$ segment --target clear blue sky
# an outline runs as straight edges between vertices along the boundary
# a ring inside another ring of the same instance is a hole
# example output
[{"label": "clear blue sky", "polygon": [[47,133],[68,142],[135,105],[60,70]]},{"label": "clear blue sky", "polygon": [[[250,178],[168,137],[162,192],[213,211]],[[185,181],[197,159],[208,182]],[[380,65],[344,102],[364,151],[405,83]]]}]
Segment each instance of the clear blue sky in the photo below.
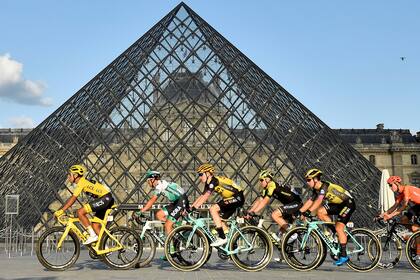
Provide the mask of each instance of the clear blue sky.
[{"label": "clear blue sky", "polygon": [[[332,128],[374,128],[377,123],[385,123],[385,128],[409,128],[413,134],[420,129],[420,1],[372,1],[312,1],[247,1],[191,0],[186,3],[246,55]],[[0,127],[16,127],[40,123],[57,108],[172,9],[180,1],[148,1],[68,0],[61,1],[51,0],[33,1],[0,0]]]}]

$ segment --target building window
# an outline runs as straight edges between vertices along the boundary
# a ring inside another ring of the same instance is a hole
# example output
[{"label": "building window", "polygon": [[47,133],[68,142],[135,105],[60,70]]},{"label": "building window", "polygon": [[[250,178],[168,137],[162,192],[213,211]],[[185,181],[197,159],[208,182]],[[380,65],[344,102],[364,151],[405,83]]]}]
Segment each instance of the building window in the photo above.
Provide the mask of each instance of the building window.
[{"label": "building window", "polygon": [[420,177],[413,177],[411,180],[411,184],[415,186],[420,187]]},{"label": "building window", "polygon": [[369,160],[374,166],[376,164],[376,160],[375,155],[371,155],[369,156]]},{"label": "building window", "polygon": [[417,165],[418,163],[417,159],[417,155],[413,154],[412,156],[411,154],[411,164],[413,165]]}]

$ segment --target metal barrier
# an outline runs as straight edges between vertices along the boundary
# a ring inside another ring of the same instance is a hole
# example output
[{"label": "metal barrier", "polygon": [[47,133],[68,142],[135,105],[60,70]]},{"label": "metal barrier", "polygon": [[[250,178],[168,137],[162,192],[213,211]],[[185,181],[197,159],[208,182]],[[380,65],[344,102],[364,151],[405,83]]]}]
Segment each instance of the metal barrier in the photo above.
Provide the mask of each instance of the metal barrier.
[{"label": "metal barrier", "polygon": [[0,255],[3,254],[7,255],[9,258],[19,256],[30,255],[30,256],[34,255],[35,251],[35,247],[36,237],[34,230],[25,230],[18,228],[12,229],[10,226],[1,230],[0,231]]}]

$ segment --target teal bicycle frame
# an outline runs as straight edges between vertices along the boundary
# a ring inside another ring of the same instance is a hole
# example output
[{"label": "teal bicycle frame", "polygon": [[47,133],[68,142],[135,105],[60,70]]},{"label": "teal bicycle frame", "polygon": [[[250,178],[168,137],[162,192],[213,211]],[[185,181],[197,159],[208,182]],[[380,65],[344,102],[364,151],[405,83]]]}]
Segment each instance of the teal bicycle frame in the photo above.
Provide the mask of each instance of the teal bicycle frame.
[{"label": "teal bicycle frame", "polygon": [[[330,251],[334,256],[338,256],[340,252],[340,248],[333,243],[324,233],[319,226],[320,225],[333,225],[334,223],[335,222],[315,221],[311,221],[306,224],[306,226],[308,230],[304,237],[303,237],[301,245],[301,249],[304,249],[305,247],[310,234],[314,230],[318,235],[324,242],[327,246]],[[350,254],[348,255],[359,253],[364,251],[365,249],[347,229],[347,227],[345,227],[344,231],[346,234],[348,239],[350,239],[358,246],[354,251],[353,249],[350,253],[348,249],[347,250],[347,254]]]},{"label": "teal bicycle frame", "polygon": [[[229,240],[225,245],[221,247],[216,247],[224,252],[228,255],[236,254],[240,252],[245,252],[253,250],[254,246],[253,247],[252,242],[248,241],[242,233],[238,226],[237,228],[238,220],[244,218],[239,218],[235,219],[223,220],[231,225],[228,233],[225,237]],[[210,242],[210,243],[215,241],[216,237],[214,236],[206,225],[210,221],[212,221],[212,218],[197,218],[192,217],[189,213],[185,220],[193,226],[193,230],[188,237],[186,245],[187,247],[190,245],[192,238],[197,230],[201,230],[206,235]],[[233,236],[237,231],[245,242],[244,247],[239,246],[233,250],[229,250],[230,241]]]}]

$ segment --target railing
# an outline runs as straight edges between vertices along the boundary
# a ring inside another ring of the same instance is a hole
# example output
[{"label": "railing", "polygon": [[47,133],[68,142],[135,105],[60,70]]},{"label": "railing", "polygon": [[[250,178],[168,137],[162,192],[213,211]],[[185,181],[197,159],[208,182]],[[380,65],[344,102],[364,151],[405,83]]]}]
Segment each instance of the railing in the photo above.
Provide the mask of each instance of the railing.
[{"label": "railing", "polygon": [[4,254],[8,256],[9,258],[19,256],[34,255],[35,251],[35,243],[38,236],[35,234],[34,230],[24,230],[19,228],[15,228],[11,229],[9,226],[5,228],[0,230],[0,255]]}]

